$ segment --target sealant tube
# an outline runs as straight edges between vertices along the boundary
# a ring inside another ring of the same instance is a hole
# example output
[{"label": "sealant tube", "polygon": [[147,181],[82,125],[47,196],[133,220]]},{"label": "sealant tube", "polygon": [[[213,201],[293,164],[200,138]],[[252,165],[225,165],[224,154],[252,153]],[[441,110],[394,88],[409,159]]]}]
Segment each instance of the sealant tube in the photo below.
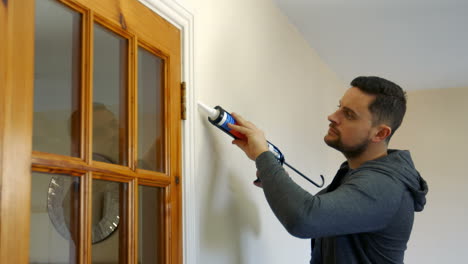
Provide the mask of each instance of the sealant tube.
[{"label": "sealant tube", "polygon": [[[199,108],[203,110],[208,116],[208,121],[232,137],[236,139],[246,139],[245,135],[242,134],[237,131],[230,129],[228,126],[229,123],[233,124],[237,124],[235,120],[230,113],[225,110],[220,106],[216,106],[212,108],[198,101]],[[269,150],[273,153],[282,166],[284,162],[284,156],[278,148],[268,141],[267,140]]]},{"label": "sealant tube", "polygon": [[235,120],[232,115],[219,106],[212,108],[200,102],[198,102],[199,107],[208,115],[208,119],[210,123],[217,127],[232,137],[236,139],[246,139],[245,135],[228,127],[228,124],[237,124]]}]

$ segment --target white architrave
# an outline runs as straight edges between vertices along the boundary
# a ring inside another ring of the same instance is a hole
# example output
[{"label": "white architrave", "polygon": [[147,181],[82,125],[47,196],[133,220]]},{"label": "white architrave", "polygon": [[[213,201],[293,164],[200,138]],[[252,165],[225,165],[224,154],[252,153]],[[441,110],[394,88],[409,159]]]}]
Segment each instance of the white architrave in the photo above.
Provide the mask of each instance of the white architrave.
[{"label": "white architrave", "polygon": [[181,79],[186,82],[187,92],[186,91],[187,107],[187,120],[184,120],[182,126],[182,151],[183,193],[183,248],[184,254],[183,259],[185,264],[197,264],[197,254],[198,244],[196,224],[196,204],[194,180],[195,174],[195,157],[194,112],[195,103],[194,74],[194,39],[193,35],[194,29],[193,20],[193,15],[176,1],[172,0],[138,0],[143,4],[181,30],[182,36],[182,74]]}]

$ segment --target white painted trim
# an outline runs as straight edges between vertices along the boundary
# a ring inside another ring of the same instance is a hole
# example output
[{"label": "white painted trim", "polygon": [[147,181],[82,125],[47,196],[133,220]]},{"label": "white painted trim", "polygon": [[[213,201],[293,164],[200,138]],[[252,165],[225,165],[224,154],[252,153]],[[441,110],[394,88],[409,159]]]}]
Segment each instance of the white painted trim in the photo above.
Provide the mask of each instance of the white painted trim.
[{"label": "white painted trim", "polygon": [[187,92],[186,96],[187,100],[187,120],[183,121],[182,128],[182,144],[182,148],[183,197],[183,255],[184,263],[189,264],[196,264],[198,260],[197,251],[199,247],[197,233],[197,218],[195,190],[195,145],[194,122],[195,103],[194,74],[194,19],[192,14],[177,2],[173,0],[138,0],[143,4],[181,30],[182,36],[182,74],[181,79],[186,82]]}]

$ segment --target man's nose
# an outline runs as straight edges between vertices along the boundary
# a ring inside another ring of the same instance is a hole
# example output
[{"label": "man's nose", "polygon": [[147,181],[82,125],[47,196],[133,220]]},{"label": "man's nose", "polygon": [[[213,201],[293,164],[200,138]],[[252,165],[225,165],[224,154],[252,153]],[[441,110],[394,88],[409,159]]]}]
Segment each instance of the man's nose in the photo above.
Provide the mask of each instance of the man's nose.
[{"label": "man's nose", "polygon": [[339,111],[335,111],[335,112],[329,115],[328,117],[328,121],[330,121],[332,123],[339,124],[339,119],[337,117],[337,112]]}]

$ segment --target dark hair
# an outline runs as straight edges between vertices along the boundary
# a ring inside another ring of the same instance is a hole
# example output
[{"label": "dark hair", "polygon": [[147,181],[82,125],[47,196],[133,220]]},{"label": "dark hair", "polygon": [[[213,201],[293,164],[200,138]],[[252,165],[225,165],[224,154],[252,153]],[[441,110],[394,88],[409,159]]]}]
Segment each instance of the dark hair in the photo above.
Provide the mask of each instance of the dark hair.
[{"label": "dark hair", "polygon": [[361,76],[356,78],[351,82],[351,86],[356,87],[366,94],[375,95],[376,97],[374,101],[369,106],[369,110],[373,117],[373,125],[384,123],[390,126],[392,130],[390,136],[386,139],[387,143],[401,124],[406,111],[406,94],[401,87],[394,83],[385,79],[379,77],[371,76],[369,77]]}]

